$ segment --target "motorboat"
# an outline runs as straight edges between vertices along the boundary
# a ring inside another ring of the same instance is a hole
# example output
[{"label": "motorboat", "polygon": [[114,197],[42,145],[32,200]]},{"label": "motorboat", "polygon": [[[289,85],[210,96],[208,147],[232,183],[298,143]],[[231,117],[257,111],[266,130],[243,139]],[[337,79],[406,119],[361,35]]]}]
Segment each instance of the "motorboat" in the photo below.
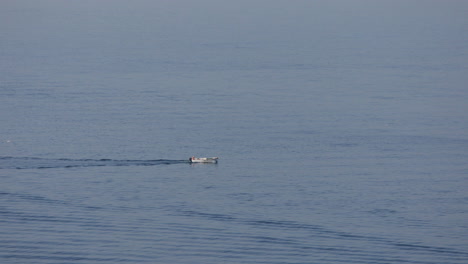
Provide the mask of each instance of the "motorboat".
[{"label": "motorboat", "polygon": [[218,157],[203,157],[199,158],[195,157],[190,157],[189,160],[190,163],[217,163],[218,161]]}]

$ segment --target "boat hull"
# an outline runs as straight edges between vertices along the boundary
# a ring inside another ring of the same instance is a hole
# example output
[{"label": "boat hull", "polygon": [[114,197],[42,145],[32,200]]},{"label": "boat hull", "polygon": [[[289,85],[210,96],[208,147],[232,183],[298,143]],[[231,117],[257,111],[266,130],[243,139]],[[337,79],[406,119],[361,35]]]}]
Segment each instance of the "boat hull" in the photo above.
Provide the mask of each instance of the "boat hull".
[{"label": "boat hull", "polygon": [[216,163],[218,162],[218,158],[217,157],[207,158],[201,158],[191,157],[190,159],[189,157],[189,162],[192,163]]}]

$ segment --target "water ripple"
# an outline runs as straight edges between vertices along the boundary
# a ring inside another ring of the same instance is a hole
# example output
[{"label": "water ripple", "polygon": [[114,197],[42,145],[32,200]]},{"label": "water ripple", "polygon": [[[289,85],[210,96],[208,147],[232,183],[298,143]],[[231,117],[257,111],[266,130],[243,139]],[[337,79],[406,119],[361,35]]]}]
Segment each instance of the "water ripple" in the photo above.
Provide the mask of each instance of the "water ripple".
[{"label": "water ripple", "polygon": [[174,164],[189,163],[188,160],[169,160],[165,159],[149,160],[125,160],[103,159],[68,159],[64,158],[58,159],[51,159],[31,157],[0,157],[0,169],[43,169],[64,168],[87,167],[117,166],[148,166],[165,165]]},{"label": "water ripple", "polygon": [[[232,255],[259,254],[273,256],[308,256],[313,252],[323,254],[329,252],[335,256],[343,256],[347,261],[336,259],[332,262],[360,263],[364,260],[376,263],[396,262],[401,263],[418,263],[393,256],[391,255],[402,250],[411,251],[412,255],[424,257],[436,254],[457,263],[459,259],[468,259],[468,252],[461,251],[442,247],[412,243],[403,243],[387,237],[378,237],[331,229],[325,226],[289,221],[265,219],[253,219],[224,214],[199,212],[194,210],[178,210],[181,215],[191,218],[196,218],[216,222],[223,222],[235,226],[243,226],[249,230],[254,230],[258,234],[240,233],[227,233],[232,249],[228,253]],[[260,235],[262,230],[267,230],[269,235]],[[375,254],[375,248],[381,248],[381,253]],[[424,263],[438,263],[436,262],[420,262]],[[372,250],[368,247],[372,243]],[[236,243],[232,240],[241,240]],[[358,260],[353,261],[354,257]]]}]

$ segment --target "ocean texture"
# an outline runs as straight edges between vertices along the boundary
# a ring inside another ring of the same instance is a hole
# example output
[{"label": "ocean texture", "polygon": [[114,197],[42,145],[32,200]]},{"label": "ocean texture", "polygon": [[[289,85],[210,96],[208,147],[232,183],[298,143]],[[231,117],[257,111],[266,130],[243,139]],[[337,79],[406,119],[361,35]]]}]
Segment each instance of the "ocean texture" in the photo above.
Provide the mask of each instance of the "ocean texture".
[{"label": "ocean texture", "polygon": [[[459,264],[468,262],[468,45],[468,5],[462,1],[199,1],[33,1],[22,0],[0,2],[0,263],[9,263],[301,263],[370,263]],[[188,157],[220,156],[219,164],[189,164]]]}]

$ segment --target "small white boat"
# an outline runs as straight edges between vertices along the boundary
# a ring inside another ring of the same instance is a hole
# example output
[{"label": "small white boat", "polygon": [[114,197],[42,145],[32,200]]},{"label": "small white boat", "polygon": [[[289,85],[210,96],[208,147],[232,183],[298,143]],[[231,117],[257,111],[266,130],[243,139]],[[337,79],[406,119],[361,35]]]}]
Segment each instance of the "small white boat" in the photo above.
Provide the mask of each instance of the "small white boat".
[{"label": "small white boat", "polygon": [[204,157],[202,158],[190,157],[189,160],[189,162],[194,163],[217,163],[218,159],[218,157],[207,157],[209,158]]}]

